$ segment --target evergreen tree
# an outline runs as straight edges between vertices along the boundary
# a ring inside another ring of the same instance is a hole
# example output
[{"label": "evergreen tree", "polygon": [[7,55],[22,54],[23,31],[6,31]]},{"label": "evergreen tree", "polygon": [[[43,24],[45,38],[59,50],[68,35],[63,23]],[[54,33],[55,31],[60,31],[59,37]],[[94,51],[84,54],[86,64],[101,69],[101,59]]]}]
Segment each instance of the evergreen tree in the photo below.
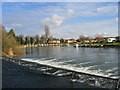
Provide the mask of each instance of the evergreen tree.
[{"label": "evergreen tree", "polygon": [[25,44],[28,45],[30,44],[30,36],[26,36],[25,39]]},{"label": "evergreen tree", "polygon": [[16,36],[14,30],[12,28],[8,33],[8,35],[12,35],[14,38]]},{"label": "evergreen tree", "polygon": [[20,45],[24,45],[25,44],[24,37],[23,35],[19,35],[19,41]]},{"label": "evergreen tree", "polygon": [[35,41],[34,37],[31,36],[30,39],[30,44],[33,45]]},{"label": "evergreen tree", "polygon": [[62,37],[60,40],[61,43],[64,43],[64,39]]}]

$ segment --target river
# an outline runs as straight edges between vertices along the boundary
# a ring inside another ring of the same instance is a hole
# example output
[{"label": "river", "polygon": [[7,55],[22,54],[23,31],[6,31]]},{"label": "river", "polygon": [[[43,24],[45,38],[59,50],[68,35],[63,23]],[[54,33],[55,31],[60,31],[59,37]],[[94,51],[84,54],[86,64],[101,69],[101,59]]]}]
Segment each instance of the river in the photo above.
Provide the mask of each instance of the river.
[{"label": "river", "polygon": [[79,48],[71,47],[32,47],[30,48],[25,48],[26,52],[26,54],[20,59],[27,61],[34,62],[38,63],[55,67],[62,68],[79,72],[81,72],[89,74],[101,76],[105,77],[114,78],[119,78],[118,67],[118,48],[93,48],[77,47]]}]

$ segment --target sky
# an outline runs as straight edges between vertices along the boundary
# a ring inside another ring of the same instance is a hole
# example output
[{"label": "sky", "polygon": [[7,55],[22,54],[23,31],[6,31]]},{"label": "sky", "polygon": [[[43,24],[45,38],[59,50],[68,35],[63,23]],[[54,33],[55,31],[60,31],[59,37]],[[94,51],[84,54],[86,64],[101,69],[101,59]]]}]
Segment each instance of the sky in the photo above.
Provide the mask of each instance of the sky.
[{"label": "sky", "polygon": [[52,36],[58,38],[79,38],[80,35],[88,36],[93,37],[96,35],[111,36],[117,36],[118,34],[118,3],[116,2],[3,2],[2,5],[2,23],[6,28],[6,29],[8,32],[11,28],[14,29],[15,33],[18,35],[22,34],[25,35],[36,35],[36,34],[40,35],[40,36],[44,34],[44,26],[47,25],[49,26],[50,30]]}]

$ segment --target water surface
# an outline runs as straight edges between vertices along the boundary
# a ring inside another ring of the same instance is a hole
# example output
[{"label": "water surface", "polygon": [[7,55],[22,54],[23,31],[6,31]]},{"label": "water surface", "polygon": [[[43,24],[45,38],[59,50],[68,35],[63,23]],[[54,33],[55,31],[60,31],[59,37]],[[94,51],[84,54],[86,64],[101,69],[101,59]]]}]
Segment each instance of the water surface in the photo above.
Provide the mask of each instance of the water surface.
[{"label": "water surface", "polygon": [[48,65],[55,67],[63,68],[79,72],[81,72],[96,75],[107,77],[114,78],[118,78],[118,48],[85,48],[81,47],[77,48],[71,47],[33,47],[29,48],[25,48],[26,52],[26,53],[22,58],[22,60],[24,60],[32,62],[36,62],[41,64]]}]

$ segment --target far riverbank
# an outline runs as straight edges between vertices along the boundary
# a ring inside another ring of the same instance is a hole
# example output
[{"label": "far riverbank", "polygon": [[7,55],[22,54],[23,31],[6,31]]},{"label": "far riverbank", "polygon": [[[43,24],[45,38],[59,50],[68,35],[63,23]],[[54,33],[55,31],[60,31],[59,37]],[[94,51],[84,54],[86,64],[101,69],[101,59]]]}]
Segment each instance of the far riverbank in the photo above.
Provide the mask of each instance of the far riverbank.
[{"label": "far riverbank", "polygon": [[120,42],[115,42],[117,43],[91,43],[93,44],[85,43],[86,44],[78,43],[66,43],[52,44],[42,44],[28,45],[19,45],[18,48],[22,48],[31,47],[46,47],[50,46],[54,47],[55,46],[64,47],[68,46],[79,47],[93,47],[91,48],[96,47],[94,48],[99,47],[120,47]]}]

